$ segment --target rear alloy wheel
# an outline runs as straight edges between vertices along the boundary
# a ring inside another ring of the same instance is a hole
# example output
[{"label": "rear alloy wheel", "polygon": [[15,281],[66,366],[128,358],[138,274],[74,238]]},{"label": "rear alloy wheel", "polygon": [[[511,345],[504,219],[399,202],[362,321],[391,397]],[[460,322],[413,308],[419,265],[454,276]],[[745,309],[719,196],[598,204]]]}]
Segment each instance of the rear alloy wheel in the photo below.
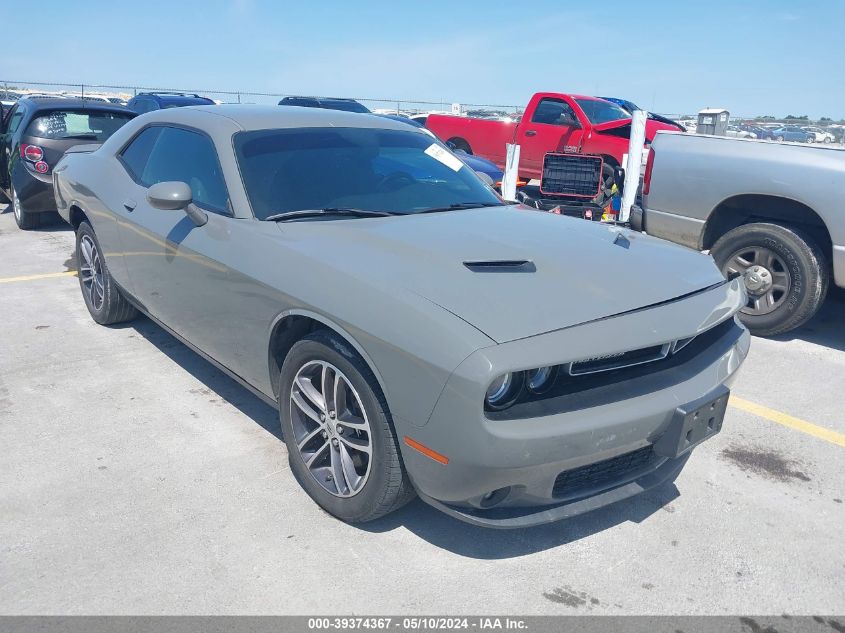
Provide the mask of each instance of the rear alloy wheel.
[{"label": "rear alloy wheel", "polygon": [[755,334],[765,336],[776,335],[798,327],[810,319],[822,304],[829,284],[829,269],[826,257],[813,238],[798,229],[769,223],[753,223],[733,229],[718,240],[710,251],[724,275],[738,274],[742,277],[749,299],[740,312],[741,321]]},{"label": "rear alloy wheel", "polygon": [[107,325],[129,321],[137,317],[137,311],[124,297],[111,276],[101,253],[100,245],[92,228],[87,222],[82,222],[77,229],[76,252],[76,259],[79,268],[78,275],[81,289],[86,306],[94,321],[103,325]]},{"label": "rear alloy wheel", "polygon": [[280,417],[292,471],[306,492],[329,513],[347,522],[364,522],[383,516],[410,500],[414,494],[402,463],[388,408],[377,382],[366,364],[344,340],[332,332],[318,331],[297,342],[287,355],[280,373]]},{"label": "rear alloy wheel", "polygon": [[13,185],[11,187],[11,201],[15,220],[18,227],[22,230],[31,230],[37,228],[40,224],[39,219],[39,215],[26,211]]}]

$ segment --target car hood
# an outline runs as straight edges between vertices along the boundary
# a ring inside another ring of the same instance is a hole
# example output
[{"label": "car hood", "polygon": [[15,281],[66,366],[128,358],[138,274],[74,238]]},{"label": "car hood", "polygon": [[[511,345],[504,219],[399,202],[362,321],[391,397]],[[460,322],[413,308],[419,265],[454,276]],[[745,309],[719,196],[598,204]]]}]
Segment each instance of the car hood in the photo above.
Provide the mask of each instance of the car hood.
[{"label": "car hood", "polygon": [[[593,127],[593,132],[602,133],[614,132],[618,135],[624,132],[625,136],[630,137],[630,130],[632,123],[632,119],[622,119],[595,125]],[[678,124],[670,124],[650,118],[646,119],[645,134],[647,139],[653,139],[657,132],[662,131],[680,131],[681,126]]]},{"label": "car hood", "polygon": [[[339,276],[354,276],[353,283],[367,283],[399,292],[410,291],[447,310],[499,343],[528,337],[672,300],[725,281],[710,257],[673,244],[624,229],[538,211],[525,207],[512,206],[395,217],[280,223],[288,245],[301,248],[304,257],[315,257],[336,269]],[[319,255],[314,254],[314,245],[319,243]]]}]

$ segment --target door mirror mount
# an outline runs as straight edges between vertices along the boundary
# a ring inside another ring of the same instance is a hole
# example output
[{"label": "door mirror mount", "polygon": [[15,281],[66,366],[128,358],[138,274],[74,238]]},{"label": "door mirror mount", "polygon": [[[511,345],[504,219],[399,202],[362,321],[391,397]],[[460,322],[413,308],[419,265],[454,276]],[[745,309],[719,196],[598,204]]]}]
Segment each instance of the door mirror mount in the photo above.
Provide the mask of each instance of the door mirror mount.
[{"label": "door mirror mount", "polygon": [[150,187],[147,193],[147,200],[152,207],[163,210],[183,210],[196,226],[202,226],[208,222],[207,214],[193,203],[191,188],[187,183],[176,181],[167,181],[158,183]]}]

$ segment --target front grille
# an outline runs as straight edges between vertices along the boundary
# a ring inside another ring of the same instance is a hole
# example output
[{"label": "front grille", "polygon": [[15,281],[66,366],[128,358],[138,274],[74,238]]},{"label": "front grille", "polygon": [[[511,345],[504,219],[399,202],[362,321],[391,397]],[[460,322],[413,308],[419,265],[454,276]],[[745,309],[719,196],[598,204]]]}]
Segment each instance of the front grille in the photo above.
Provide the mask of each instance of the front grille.
[{"label": "front grille", "polygon": [[651,445],[605,460],[566,471],[559,474],[555,481],[553,489],[553,497],[567,497],[577,493],[582,490],[606,487],[615,483],[624,481],[626,477],[647,466],[653,457],[653,450]]},{"label": "front grille", "polygon": [[544,159],[542,178],[540,190],[544,194],[566,195],[592,198],[599,194],[603,161],[601,157],[593,156],[558,154],[547,154]]},{"label": "front grille", "polygon": [[608,371],[650,362],[666,358],[673,344],[663,344],[620,353],[573,362],[569,366],[569,374],[573,376]]}]

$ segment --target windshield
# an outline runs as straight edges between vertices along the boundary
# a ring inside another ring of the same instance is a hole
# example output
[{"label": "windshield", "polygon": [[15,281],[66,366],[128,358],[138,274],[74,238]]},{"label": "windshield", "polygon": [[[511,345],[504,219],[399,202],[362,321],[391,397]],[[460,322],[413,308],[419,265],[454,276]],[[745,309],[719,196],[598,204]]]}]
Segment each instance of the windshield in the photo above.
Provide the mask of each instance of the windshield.
[{"label": "windshield", "polygon": [[234,145],[243,181],[255,215],[260,219],[287,211],[333,208],[352,208],[367,211],[386,211],[410,214],[430,209],[472,203],[499,205],[502,201],[466,165],[428,135],[412,130],[392,130],[372,128],[297,128],[243,132],[234,135]]},{"label": "windshield", "polygon": [[58,110],[45,113],[34,118],[27,129],[25,134],[36,137],[47,139],[82,138],[103,142],[134,116],[130,113],[126,113],[94,110],[81,111],[65,110]]},{"label": "windshield", "polygon": [[321,108],[344,111],[356,113],[370,113],[370,110],[359,102],[352,100],[333,100],[325,99],[320,101]]},{"label": "windshield", "polygon": [[575,101],[581,108],[591,123],[595,125],[612,121],[632,118],[628,112],[618,105],[607,101],[591,99],[580,99],[576,98]]}]

